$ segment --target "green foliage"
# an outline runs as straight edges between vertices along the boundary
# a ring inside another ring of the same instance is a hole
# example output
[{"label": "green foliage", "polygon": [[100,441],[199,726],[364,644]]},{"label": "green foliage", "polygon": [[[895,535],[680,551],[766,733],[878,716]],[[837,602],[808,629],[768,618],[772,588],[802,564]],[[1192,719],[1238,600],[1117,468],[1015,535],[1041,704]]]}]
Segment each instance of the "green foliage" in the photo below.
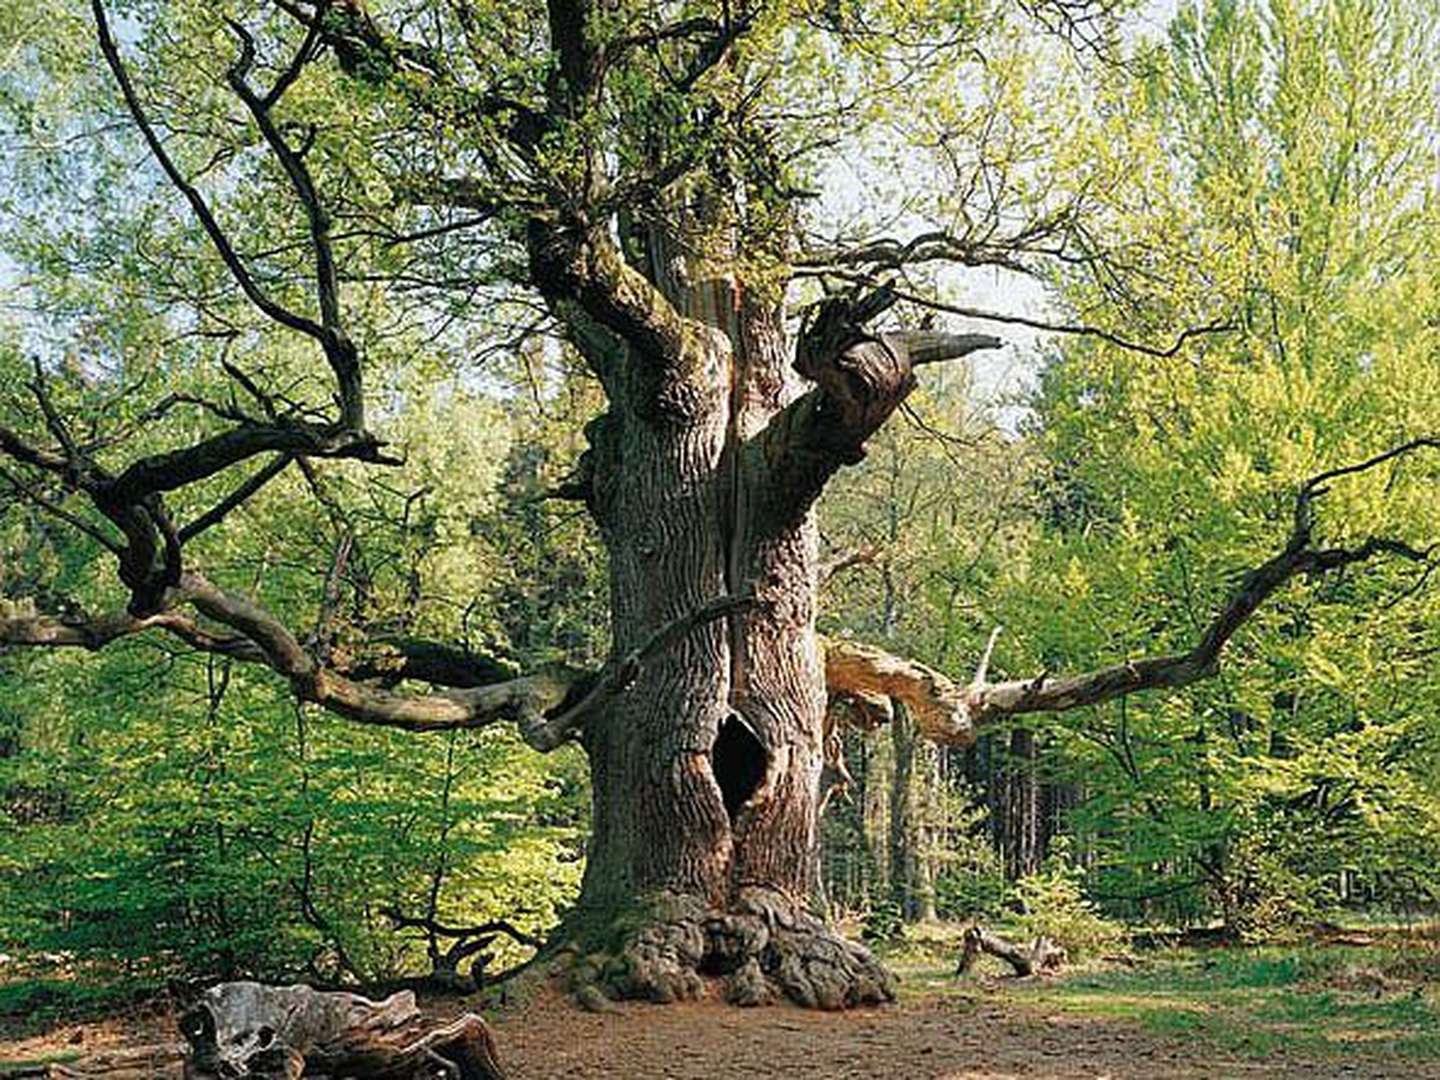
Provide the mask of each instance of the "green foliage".
[{"label": "green foliage", "polygon": [[1014,922],[1026,939],[1047,938],[1065,948],[1069,961],[1077,962],[1099,955],[1112,948],[1124,938],[1124,931],[1119,925],[1104,918],[1093,903],[1084,897],[1085,871],[1071,862],[1066,843],[1056,844],[1040,869],[1015,881],[1014,892],[1020,911]]},{"label": "green foliage", "polygon": [[986,810],[968,785],[954,785],[946,794],[950,806],[945,829],[939,835],[932,854],[937,866],[935,881],[937,913],[943,918],[966,922],[992,920],[1004,914],[1012,900],[1012,887],[1006,878],[1004,862],[992,843],[986,829]]},{"label": "green foliage", "polygon": [[861,935],[863,940],[873,943],[890,943],[902,940],[905,935],[905,922],[901,906],[898,900],[887,895],[873,901],[866,912],[862,924]]},{"label": "green foliage", "polygon": [[[83,669],[88,707],[71,690],[58,696],[65,715],[51,715],[56,742],[31,746],[0,763],[8,836],[0,869],[0,936],[13,951],[64,954],[73,966],[109,977],[165,974],[278,976],[308,972],[327,978],[377,978],[424,971],[417,941],[394,934],[381,909],[425,914],[432,886],[439,890],[436,917],[455,925],[505,916],[537,930],[551,924],[575,888],[583,783],[574,761],[544,762],[498,733],[425,739],[354,730],[331,719],[297,712],[280,689],[236,671],[221,702],[188,704],[187,671],[147,686],[147,657],[119,652]],[[67,674],[30,670],[53,686]]]},{"label": "green foliage", "polygon": [[[422,936],[393,929],[386,908],[462,926],[502,917],[536,933],[553,925],[577,889],[589,798],[583,760],[575,749],[540,758],[503,731],[424,736],[365,729],[295,706],[287,686],[248,665],[196,656],[146,637],[90,655],[12,653],[0,661],[0,952],[62,958],[66,969],[131,982],[167,975],[371,979],[428,972]],[[341,467],[324,472],[318,499],[298,475],[276,480],[202,545],[213,571],[346,650],[394,636],[422,636],[529,664],[562,657],[592,662],[605,646],[598,601],[603,568],[582,525],[540,505],[535,495],[568,460],[563,424],[546,438],[508,409],[505,390],[490,396],[456,389],[394,414],[409,450],[406,467],[377,484]],[[8,558],[0,566],[3,591],[33,598],[39,581],[76,604],[110,605],[103,564],[88,541],[55,528],[20,501],[0,511]],[[338,602],[326,615],[315,604],[342,537],[349,536],[351,555],[336,577]],[[502,938],[494,970],[526,955]]]},{"label": "green foliage", "polygon": [[[1434,18],[1428,7],[1362,2],[1300,7],[1279,1],[1186,5],[1137,100],[1133,87],[1111,89],[1108,152],[1132,164],[1104,197],[1118,235],[1128,235],[1165,295],[1126,294],[1079,273],[1063,281],[1065,296],[1093,317],[1133,335],[1135,305],[1175,326],[1228,323],[1172,357],[1140,357],[1105,343],[1069,341],[1043,370],[1031,436],[1046,462],[1040,491],[1045,534],[1000,586],[999,618],[1009,629],[995,657],[1002,670],[1062,672],[1191,648],[1246,568],[1258,565],[1285,544],[1296,490],[1309,475],[1364,460],[1440,425],[1435,383],[1435,288],[1428,265],[1440,233],[1433,196]],[[1430,862],[1413,856],[1437,837],[1435,682],[1424,658],[1434,646],[1435,596],[1415,566],[1394,560],[1294,583],[1247,622],[1224,654],[1221,676],[1177,694],[1152,693],[1058,718],[1048,769],[1084,788],[1069,823],[1092,855],[1090,886],[1120,913],[1198,922],[1217,915],[1238,930],[1267,933],[1339,904],[1376,901],[1403,881],[1417,901],[1437,896]],[[1338,480],[1318,503],[1317,535],[1323,544],[1353,546],[1370,536],[1393,536],[1426,548],[1440,532],[1433,495],[1438,462],[1423,454],[1396,466]]]},{"label": "green foliage", "polygon": [[1012,888],[1006,879],[1003,863],[993,847],[983,838],[977,838],[946,850],[942,868],[935,883],[937,912],[943,918],[964,921],[986,921],[996,918],[1006,911],[1012,897]]}]

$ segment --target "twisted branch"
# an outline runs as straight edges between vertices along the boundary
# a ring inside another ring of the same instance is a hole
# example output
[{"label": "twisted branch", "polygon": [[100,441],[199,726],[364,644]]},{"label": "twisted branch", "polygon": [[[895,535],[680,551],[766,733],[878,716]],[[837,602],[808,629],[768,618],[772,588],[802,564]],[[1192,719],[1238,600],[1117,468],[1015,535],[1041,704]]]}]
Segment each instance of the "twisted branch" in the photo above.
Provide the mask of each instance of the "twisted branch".
[{"label": "twisted branch", "polygon": [[1422,549],[1392,537],[1370,537],[1354,547],[1317,547],[1313,542],[1313,507],[1334,479],[1362,473],[1420,449],[1440,449],[1440,437],[1415,438],[1362,462],[1323,472],[1301,484],[1296,496],[1291,533],[1279,553],[1245,573],[1233,594],[1209,623],[1194,646],[1187,652],[1142,658],[1083,673],[1057,677],[1045,672],[1031,678],[988,682],[989,658],[1000,628],[993,632],[973,681],[966,687],[924,664],[894,656],[872,646],[837,640],[826,641],[826,674],[832,696],[859,698],[881,694],[907,703],[922,733],[936,741],[960,746],[972,744],[982,727],[1013,715],[1054,712],[1101,703],[1141,691],[1182,688],[1217,674],[1224,647],[1261,605],[1295,577],[1330,572],[1384,555],[1430,566],[1437,544]]}]

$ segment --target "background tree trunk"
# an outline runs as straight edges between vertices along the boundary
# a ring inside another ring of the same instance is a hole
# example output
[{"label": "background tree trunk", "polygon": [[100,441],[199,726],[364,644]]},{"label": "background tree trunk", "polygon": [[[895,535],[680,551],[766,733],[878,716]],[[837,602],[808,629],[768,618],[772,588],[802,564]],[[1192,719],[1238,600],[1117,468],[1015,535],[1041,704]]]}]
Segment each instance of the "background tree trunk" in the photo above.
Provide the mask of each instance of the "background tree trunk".
[{"label": "background tree trunk", "polygon": [[942,766],[944,756],[941,748],[927,741],[917,740],[916,753],[920,764],[917,770],[922,808],[918,819],[914,844],[915,852],[913,889],[915,906],[915,921],[932,922],[938,919],[936,885],[939,874],[938,857],[938,834],[942,831],[943,823],[940,811],[943,805],[945,782]]},{"label": "background tree trunk", "polygon": [[1043,861],[1040,788],[1034,731],[1017,726],[1010,733],[1008,750],[1003,756],[998,783],[992,784],[993,821],[997,846],[1004,858],[1007,878],[1014,880],[1034,872]]},{"label": "background tree trunk", "polygon": [[917,884],[918,864],[914,766],[917,754],[917,733],[908,711],[902,703],[896,702],[890,730],[894,750],[889,829],[890,898],[904,920],[911,923],[918,918],[919,910]]}]

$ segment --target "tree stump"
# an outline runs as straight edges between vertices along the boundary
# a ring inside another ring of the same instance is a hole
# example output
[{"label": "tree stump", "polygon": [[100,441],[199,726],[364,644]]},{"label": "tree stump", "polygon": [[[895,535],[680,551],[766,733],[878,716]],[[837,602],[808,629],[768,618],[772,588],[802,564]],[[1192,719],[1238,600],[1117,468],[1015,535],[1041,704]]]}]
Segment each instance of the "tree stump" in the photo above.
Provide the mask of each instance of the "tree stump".
[{"label": "tree stump", "polygon": [[307,986],[273,987],[251,982],[230,982],[209,989],[181,1021],[182,1033],[191,1046],[185,1069],[186,1080],[233,1080],[250,1077],[260,1080],[297,1080],[301,1077],[364,1080],[422,1080],[443,1077],[453,1080],[504,1080],[494,1042],[482,1018],[469,1013],[442,1027],[427,1029],[410,990],[377,1002],[354,994],[317,991]]},{"label": "tree stump", "polygon": [[964,936],[964,947],[955,973],[956,977],[969,971],[982,952],[997,957],[1010,965],[1017,977],[1027,977],[1038,972],[1057,970],[1066,960],[1068,955],[1063,947],[1044,937],[1037,938],[1028,949],[983,929],[977,925],[967,929]]}]

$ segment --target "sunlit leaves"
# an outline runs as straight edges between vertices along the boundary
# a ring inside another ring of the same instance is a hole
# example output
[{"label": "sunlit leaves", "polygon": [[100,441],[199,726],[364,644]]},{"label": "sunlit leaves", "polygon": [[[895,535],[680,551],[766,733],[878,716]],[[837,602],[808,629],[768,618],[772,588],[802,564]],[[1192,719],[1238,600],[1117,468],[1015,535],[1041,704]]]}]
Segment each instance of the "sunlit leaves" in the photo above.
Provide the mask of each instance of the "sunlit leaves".
[{"label": "sunlit leaves", "polygon": [[[1027,583],[1059,607],[1017,600],[1010,613],[1033,663],[1083,666],[1190,647],[1243,568],[1256,565],[1284,542],[1298,485],[1319,471],[1357,462],[1440,426],[1435,393],[1434,277],[1423,258],[1440,236],[1433,200],[1434,14],[1386,3],[1256,4],[1221,2],[1182,7],[1141,111],[1131,103],[1114,152],[1147,164],[1106,194],[1121,234],[1169,237],[1150,254],[1170,293],[1150,311],[1184,324],[1224,311],[1236,326],[1171,359],[1143,359],[1108,348],[1069,347],[1044,376],[1039,432],[1053,471],[1054,527]],[[1134,894],[1154,887],[1149,874],[1190,875],[1236,924],[1313,912],[1312,900],[1339,897],[1341,880],[1380,896],[1399,886],[1394,870],[1434,832],[1433,793],[1421,795],[1435,766],[1434,682],[1422,658],[1433,650],[1434,594],[1414,564],[1390,562],[1296,585],[1255,617],[1228,648],[1220,678],[1169,699],[1155,694],[1074,718],[1070,753],[1079,755],[1093,800],[1076,821],[1104,850],[1102,864]],[[1394,536],[1423,549],[1440,535],[1433,497],[1438,463],[1422,454],[1389,470],[1337,480],[1316,506],[1321,542],[1352,545],[1371,535]],[[1096,318],[1125,318],[1125,309],[1077,275],[1068,295]],[[1407,821],[1395,809],[1405,796],[1426,809]],[[1433,890],[1434,879],[1421,873],[1404,887]],[[1122,844],[1113,832],[1122,809],[1128,821]]]}]

